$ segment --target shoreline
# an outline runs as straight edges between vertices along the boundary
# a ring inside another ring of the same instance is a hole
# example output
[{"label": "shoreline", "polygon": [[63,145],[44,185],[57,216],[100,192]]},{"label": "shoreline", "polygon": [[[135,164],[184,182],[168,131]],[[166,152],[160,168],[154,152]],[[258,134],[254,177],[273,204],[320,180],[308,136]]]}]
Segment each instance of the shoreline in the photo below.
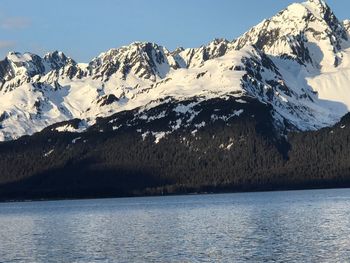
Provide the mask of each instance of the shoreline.
[{"label": "shoreline", "polygon": [[108,196],[72,197],[66,197],[48,198],[44,198],[12,199],[0,198],[0,204],[13,203],[21,203],[44,202],[69,201],[97,200],[110,199],[123,199],[130,198],[134,199],[141,198],[151,198],[183,196],[184,197],[188,196],[209,195],[237,194],[261,193],[278,192],[296,192],[300,191],[331,190],[350,190],[350,186],[341,186],[337,187],[333,186],[334,187],[318,187],[290,188],[286,188],[263,190],[255,190],[227,191],[205,192],[180,193],[168,194],[164,194],[162,195],[158,194],[150,195],[152,194],[137,195],[133,195],[117,196],[119,195],[112,196]]}]

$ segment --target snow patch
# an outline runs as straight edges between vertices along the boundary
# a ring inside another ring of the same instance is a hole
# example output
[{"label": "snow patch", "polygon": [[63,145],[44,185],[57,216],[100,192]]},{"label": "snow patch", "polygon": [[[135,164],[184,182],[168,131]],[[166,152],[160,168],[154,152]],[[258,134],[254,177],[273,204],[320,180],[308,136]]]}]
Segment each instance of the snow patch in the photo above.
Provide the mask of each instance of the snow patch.
[{"label": "snow patch", "polygon": [[158,144],[160,140],[164,138],[168,133],[166,132],[152,132],[152,134],[155,138],[155,141],[153,141],[157,144]]},{"label": "snow patch", "polygon": [[79,139],[80,141],[81,137],[78,137],[72,140],[72,144],[75,144]]},{"label": "snow patch", "polygon": [[175,109],[174,110],[175,112],[184,114],[188,112],[191,112],[193,107],[197,105],[199,103],[191,103],[187,105],[181,104],[177,105]]},{"label": "snow patch", "polygon": [[114,126],[113,125],[112,130],[115,131],[121,128],[122,126],[123,125],[117,125],[119,126]]},{"label": "snow patch", "polygon": [[219,120],[219,119],[224,121],[226,122],[230,119],[234,117],[238,117],[245,111],[242,109],[240,110],[235,110],[233,113],[226,116],[219,116],[215,114],[212,114],[211,116],[211,120],[214,121]]},{"label": "snow patch", "polygon": [[50,155],[54,152],[54,149],[51,149],[51,150],[45,153],[44,156],[44,157],[48,157]]},{"label": "snow patch", "polygon": [[205,127],[206,123],[204,121],[198,124],[193,125],[198,129]]}]

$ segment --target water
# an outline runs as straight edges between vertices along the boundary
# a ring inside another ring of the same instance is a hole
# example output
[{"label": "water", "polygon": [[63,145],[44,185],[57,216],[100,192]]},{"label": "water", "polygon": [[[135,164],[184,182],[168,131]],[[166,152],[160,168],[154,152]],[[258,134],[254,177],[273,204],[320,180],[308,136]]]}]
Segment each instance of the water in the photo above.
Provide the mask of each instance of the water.
[{"label": "water", "polygon": [[0,203],[0,262],[223,262],[350,262],[350,190],[322,190],[320,191],[305,191],[188,196],[69,201],[14,203]]}]

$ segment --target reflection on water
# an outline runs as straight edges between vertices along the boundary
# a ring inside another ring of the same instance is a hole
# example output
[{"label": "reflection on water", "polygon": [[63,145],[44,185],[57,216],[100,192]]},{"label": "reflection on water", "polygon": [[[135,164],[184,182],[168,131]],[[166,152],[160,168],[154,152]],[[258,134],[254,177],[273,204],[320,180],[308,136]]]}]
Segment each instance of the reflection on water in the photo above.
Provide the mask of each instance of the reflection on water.
[{"label": "reflection on water", "polygon": [[350,190],[323,190],[321,191],[306,191],[189,196],[68,201],[17,203],[0,204],[0,262],[223,262],[347,262],[350,258]]}]

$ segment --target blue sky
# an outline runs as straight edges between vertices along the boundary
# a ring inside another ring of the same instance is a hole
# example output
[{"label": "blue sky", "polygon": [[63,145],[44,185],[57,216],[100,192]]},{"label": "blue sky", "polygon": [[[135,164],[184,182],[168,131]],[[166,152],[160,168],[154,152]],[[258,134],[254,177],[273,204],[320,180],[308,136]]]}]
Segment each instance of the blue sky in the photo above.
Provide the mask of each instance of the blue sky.
[{"label": "blue sky", "polygon": [[[157,43],[173,49],[179,46],[190,47],[197,47],[218,37],[233,39],[243,33],[263,19],[271,16],[291,3],[301,1],[284,0],[144,0],[5,0],[0,0],[0,58],[4,57],[7,52],[14,50],[21,52],[31,52],[41,55],[49,51],[60,50],[80,62],[87,62],[100,53],[113,47],[117,47],[128,44],[134,41],[148,41]],[[332,7],[339,19],[350,18],[350,1],[340,0],[327,0],[328,4]]]}]

